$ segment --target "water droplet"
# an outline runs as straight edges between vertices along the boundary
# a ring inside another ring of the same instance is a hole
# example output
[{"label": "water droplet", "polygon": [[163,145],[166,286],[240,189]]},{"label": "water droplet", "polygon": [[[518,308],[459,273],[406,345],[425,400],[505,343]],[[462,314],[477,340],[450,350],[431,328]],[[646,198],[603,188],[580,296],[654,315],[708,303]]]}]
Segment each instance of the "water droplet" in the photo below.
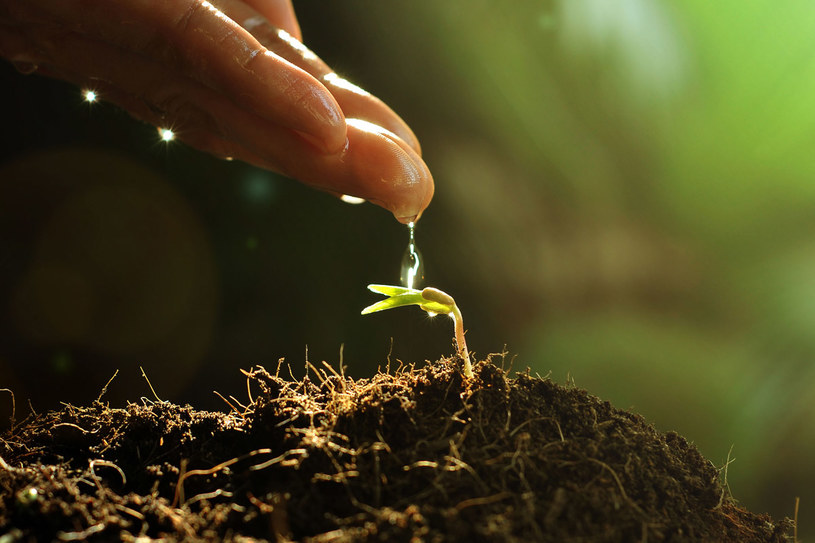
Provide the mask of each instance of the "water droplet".
[{"label": "water droplet", "polygon": [[409,233],[409,244],[403,256],[401,264],[400,281],[403,286],[407,288],[417,289],[421,288],[424,278],[424,271],[423,258],[415,242],[414,229],[414,222],[408,223]]}]

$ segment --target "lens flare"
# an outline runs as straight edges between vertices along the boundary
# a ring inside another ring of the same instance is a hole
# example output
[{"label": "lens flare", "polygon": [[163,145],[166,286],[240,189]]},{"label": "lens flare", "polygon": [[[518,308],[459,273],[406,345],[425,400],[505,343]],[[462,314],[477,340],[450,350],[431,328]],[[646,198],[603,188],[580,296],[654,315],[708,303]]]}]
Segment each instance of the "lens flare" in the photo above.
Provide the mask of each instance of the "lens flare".
[{"label": "lens flare", "polygon": [[360,204],[365,203],[365,199],[345,194],[340,196],[341,201],[349,204],[356,205]]}]

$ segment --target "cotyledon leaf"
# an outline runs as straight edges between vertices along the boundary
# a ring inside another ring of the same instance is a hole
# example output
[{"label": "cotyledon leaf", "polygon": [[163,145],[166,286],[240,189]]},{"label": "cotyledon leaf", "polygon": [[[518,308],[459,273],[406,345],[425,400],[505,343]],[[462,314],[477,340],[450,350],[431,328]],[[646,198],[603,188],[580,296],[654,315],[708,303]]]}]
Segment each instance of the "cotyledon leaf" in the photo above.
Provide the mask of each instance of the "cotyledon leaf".
[{"label": "cotyledon leaf", "polygon": [[443,291],[431,287],[427,287],[420,291],[415,289],[399,286],[375,284],[369,284],[368,289],[374,292],[387,296],[387,298],[367,307],[362,310],[362,315],[394,308],[411,305],[417,305],[431,316],[435,314],[446,314],[453,318],[455,338],[459,354],[464,361],[464,376],[473,379],[474,375],[464,335],[464,331],[461,313],[452,297]]},{"label": "cotyledon leaf", "polygon": [[367,307],[362,310],[362,315],[408,305],[420,305],[426,302],[419,292],[415,294],[406,294],[391,296]]},{"label": "cotyledon leaf", "polygon": [[[450,314],[453,310],[453,306],[442,296],[441,298],[436,294],[440,292],[435,289],[426,289],[422,291],[399,286],[372,284],[368,286],[369,290],[388,296],[385,300],[380,301],[365,308],[361,312],[363,315],[394,308],[410,305],[417,305],[426,312],[436,314]],[[424,296],[426,290],[430,297]]]},{"label": "cotyledon leaf", "polygon": [[420,290],[400,286],[377,284],[369,284],[367,288],[372,291],[381,294],[388,296],[394,296],[406,294],[421,294]]}]

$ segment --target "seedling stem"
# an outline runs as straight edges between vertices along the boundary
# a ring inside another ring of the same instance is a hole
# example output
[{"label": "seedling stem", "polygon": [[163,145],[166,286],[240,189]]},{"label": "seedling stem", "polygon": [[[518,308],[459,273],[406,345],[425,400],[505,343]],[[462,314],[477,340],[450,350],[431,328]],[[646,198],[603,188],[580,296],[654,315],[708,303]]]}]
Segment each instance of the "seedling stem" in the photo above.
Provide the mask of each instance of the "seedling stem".
[{"label": "seedling stem", "polygon": [[462,315],[453,298],[443,291],[430,287],[420,290],[398,286],[372,284],[368,286],[369,290],[388,296],[386,299],[369,306],[362,310],[362,315],[393,308],[410,305],[417,305],[431,316],[442,314],[448,315],[453,319],[455,337],[458,353],[464,363],[464,375],[468,378],[474,377],[465,338]]}]

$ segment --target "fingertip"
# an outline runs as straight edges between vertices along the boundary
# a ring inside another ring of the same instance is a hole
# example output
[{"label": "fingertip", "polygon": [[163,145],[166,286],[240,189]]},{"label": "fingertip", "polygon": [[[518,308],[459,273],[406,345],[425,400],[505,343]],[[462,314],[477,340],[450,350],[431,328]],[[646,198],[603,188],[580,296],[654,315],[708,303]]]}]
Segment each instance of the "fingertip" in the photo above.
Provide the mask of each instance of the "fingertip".
[{"label": "fingertip", "polygon": [[293,130],[294,134],[306,142],[320,153],[327,155],[332,155],[340,153],[347,147],[348,143],[346,132],[343,127],[331,127],[319,136],[300,130]]},{"label": "fingertip", "polygon": [[416,153],[406,152],[410,165],[404,169],[406,179],[395,183],[397,190],[392,191],[388,208],[398,222],[405,224],[418,221],[429,204],[434,190],[434,182],[431,174],[425,163]]},{"label": "fingertip", "polygon": [[347,119],[350,148],[349,152],[353,154],[354,174],[359,181],[359,191],[364,193],[354,195],[365,198],[390,211],[399,222],[407,223],[417,220],[429,204],[433,194],[434,186],[432,175],[424,162],[408,144],[396,135],[381,127],[360,119]]},{"label": "fingertip", "polygon": [[423,183],[426,188],[425,193],[425,197],[420,200],[407,199],[406,203],[398,203],[390,210],[397,221],[403,224],[415,223],[419,221],[432,198],[434,181],[425,165],[426,176]]},{"label": "fingertip", "polygon": [[278,126],[264,126],[265,121],[248,123],[250,116],[237,110],[248,118],[233,118],[225,133],[251,152],[251,156],[244,154],[243,158],[259,166],[275,170],[315,188],[341,196],[346,195],[364,199],[391,212],[398,221],[406,223],[419,218],[430,202],[434,189],[432,177],[425,163],[407,143],[383,128],[358,119],[347,119],[347,138],[341,151],[333,154],[319,153],[316,147],[294,132]]}]

